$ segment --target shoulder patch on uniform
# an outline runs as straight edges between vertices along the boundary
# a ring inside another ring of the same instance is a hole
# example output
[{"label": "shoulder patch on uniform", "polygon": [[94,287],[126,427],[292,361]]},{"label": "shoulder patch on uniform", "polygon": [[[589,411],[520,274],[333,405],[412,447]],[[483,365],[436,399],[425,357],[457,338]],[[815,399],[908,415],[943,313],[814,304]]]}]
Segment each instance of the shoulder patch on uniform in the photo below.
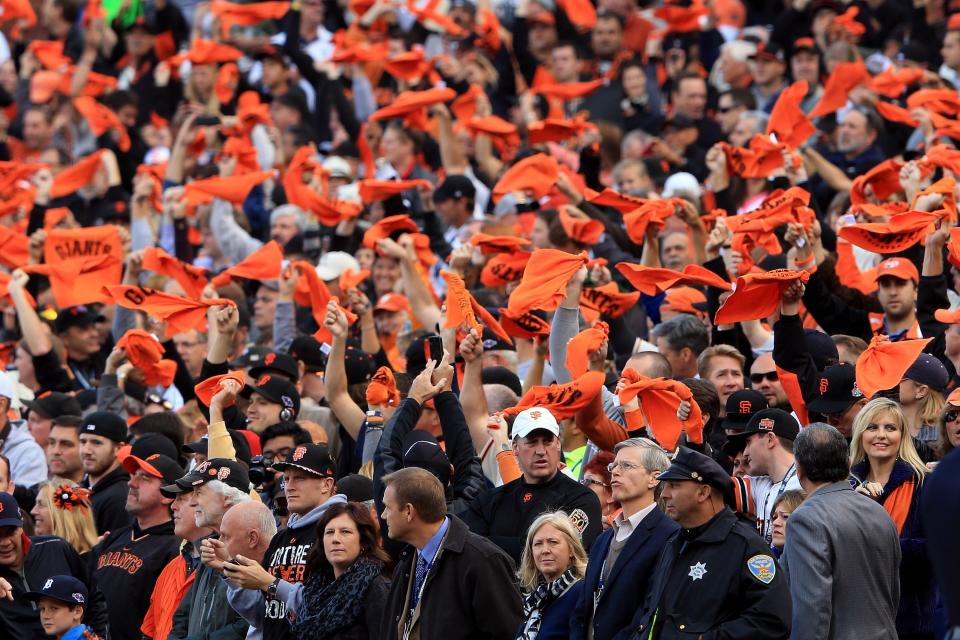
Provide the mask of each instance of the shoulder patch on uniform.
[{"label": "shoulder patch on uniform", "polygon": [[583,510],[578,508],[571,513],[569,517],[571,522],[581,535],[582,535],[589,524],[589,517]]},{"label": "shoulder patch on uniform", "polygon": [[772,556],[764,554],[759,554],[753,556],[747,560],[746,565],[751,574],[759,581],[764,584],[770,584],[776,576],[776,564]]}]

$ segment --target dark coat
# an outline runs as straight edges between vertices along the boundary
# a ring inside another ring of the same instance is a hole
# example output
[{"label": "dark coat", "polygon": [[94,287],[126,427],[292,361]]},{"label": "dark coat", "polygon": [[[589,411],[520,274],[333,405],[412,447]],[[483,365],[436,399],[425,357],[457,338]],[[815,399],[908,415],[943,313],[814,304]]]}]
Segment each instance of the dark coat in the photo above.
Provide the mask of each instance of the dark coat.
[{"label": "dark coat", "polygon": [[373,640],[379,637],[379,633],[387,604],[390,590],[390,580],[382,575],[373,580],[366,592],[362,615],[355,620],[353,624],[339,630],[335,634],[328,636],[329,640]]},{"label": "dark coat", "polygon": [[[493,639],[512,639],[522,619],[521,597],[514,579],[515,567],[509,556],[488,540],[469,531],[466,525],[455,516],[448,516],[450,521],[448,530],[425,582],[419,606],[419,615],[413,626],[414,637],[424,640]],[[402,630],[401,623],[409,607],[409,590],[417,554],[415,549],[408,547],[399,556],[378,637],[382,640],[396,640]]]},{"label": "dark coat", "polygon": [[[567,591],[543,610],[540,629],[537,635],[537,640],[567,640],[570,636],[570,620],[578,601],[582,598],[584,581],[581,579],[569,587]],[[523,621],[519,628],[523,628]]]},{"label": "dark coat", "polygon": [[679,526],[658,508],[654,508],[640,523],[637,529],[632,532],[609,574],[594,612],[594,600],[609,547],[615,536],[614,528],[606,530],[595,542],[590,552],[582,593],[570,621],[570,639],[575,640],[586,638],[588,627],[593,624],[593,640],[606,640],[629,637],[631,630],[630,623],[635,614],[643,605],[653,570],[668,539],[678,530]]},{"label": "dark coat", "polygon": [[[900,595],[895,628],[901,636],[916,634],[933,634],[933,629],[935,594],[933,572],[926,550],[926,536],[922,519],[921,505],[922,484],[915,482],[910,508],[902,530],[899,535],[901,552],[900,575]],[[894,490],[915,476],[913,469],[903,461],[898,459],[878,501],[882,506]],[[868,472],[868,462],[862,462],[851,467],[851,475],[863,482]]]},{"label": "dark coat", "polygon": [[785,640],[791,636],[791,601],[788,580],[773,557],[770,549],[751,526],[741,521],[726,507],[710,521],[698,529],[695,536],[684,530],[676,532],[667,543],[654,572],[646,600],[633,624],[636,638],[663,640],[702,637],[751,640]]},{"label": "dark coat", "polygon": [[24,540],[25,559],[22,573],[0,566],[0,576],[8,581],[13,588],[13,602],[0,598],[0,637],[23,639],[47,637],[40,624],[39,611],[36,604],[23,598],[24,593],[41,589],[48,578],[55,575],[70,575],[78,579],[87,586],[90,597],[90,606],[86,609],[83,622],[92,628],[99,635],[105,639],[108,627],[107,603],[83,559],[65,540],[54,536],[35,536]]}]

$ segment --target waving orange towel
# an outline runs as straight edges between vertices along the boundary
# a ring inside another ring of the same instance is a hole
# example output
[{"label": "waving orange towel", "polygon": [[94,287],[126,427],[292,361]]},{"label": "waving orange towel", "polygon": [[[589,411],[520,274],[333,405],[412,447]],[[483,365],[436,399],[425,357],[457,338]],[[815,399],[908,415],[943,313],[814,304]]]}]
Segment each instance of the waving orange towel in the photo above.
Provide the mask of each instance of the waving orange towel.
[{"label": "waving orange towel", "polygon": [[168,387],[172,384],[177,370],[177,363],[173,360],[163,358],[164,352],[163,346],[151,333],[138,329],[130,329],[117,342],[116,347],[125,349],[128,361],[135,367],[143,371],[147,385],[157,385]]},{"label": "waving orange towel", "polygon": [[907,340],[892,342],[885,336],[875,336],[866,349],[859,357],[856,364],[856,384],[868,399],[879,391],[891,389],[901,382],[905,373],[914,362],[932,338],[917,340]]},{"label": "waving orange towel", "polygon": [[796,281],[806,283],[809,279],[809,271],[793,271],[785,269],[777,269],[766,272],[749,274],[739,277],[733,294],[729,296],[717,311],[714,324],[729,324],[742,321],[766,318],[776,311],[784,291]]},{"label": "waving orange towel", "polygon": [[571,278],[588,260],[586,252],[576,255],[553,249],[539,249],[533,252],[525,269],[520,283],[510,296],[507,307],[514,316],[520,315],[534,309],[550,311],[556,309],[563,300],[567,284]]},{"label": "waving orange towel", "polygon": [[[639,396],[640,406],[655,440],[667,450],[673,450],[677,445],[681,432],[685,431],[689,440],[698,444],[703,442],[702,413],[689,388],[678,381],[661,378],[652,379],[639,375],[635,370],[625,369],[622,376],[629,382],[617,393],[623,406]],[[676,415],[681,401],[688,401],[691,405],[690,415],[682,422]]]}]

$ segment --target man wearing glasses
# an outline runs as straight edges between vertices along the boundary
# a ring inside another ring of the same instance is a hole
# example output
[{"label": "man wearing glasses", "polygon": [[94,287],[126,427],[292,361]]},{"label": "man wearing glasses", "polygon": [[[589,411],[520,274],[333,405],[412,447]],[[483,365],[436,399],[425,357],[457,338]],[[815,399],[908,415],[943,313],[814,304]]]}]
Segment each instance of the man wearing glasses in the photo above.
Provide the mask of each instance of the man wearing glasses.
[{"label": "man wearing glasses", "polygon": [[631,438],[616,444],[616,458],[610,465],[612,497],[621,504],[622,510],[613,521],[613,525],[598,538],[591,549],[582,594],[571,619],[571,639],[590,638],[604,640],[615,637],[629,626],[633,615],[643,604],[650,575],[667,540],[679,527],[658,508],[656,501],[659,484],[657,476],[669,466],[670,462],[664,450],[648,438]]}]

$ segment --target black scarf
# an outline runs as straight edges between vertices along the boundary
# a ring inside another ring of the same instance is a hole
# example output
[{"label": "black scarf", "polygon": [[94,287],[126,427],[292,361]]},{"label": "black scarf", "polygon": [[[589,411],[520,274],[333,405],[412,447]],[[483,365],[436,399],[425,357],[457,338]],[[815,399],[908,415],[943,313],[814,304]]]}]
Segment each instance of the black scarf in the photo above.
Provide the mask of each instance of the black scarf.
[{"label": "black scarf", "polygon": [[525,595],[523,605],[524,623],[518,633],[516,640],[534,640],[539,633],[542,622],[543,614],[547,607],[562,596],[568,589],[582,578],[576,574],[575,568],[570,567],[560,577],[551,582],[541,581],[533,591]]},{"label": "black scarf", "polygon": [[373,580],[382,574],[383,566],[379,561],[361,556],[337,579],[331,579],[332,575],[326,573],[310,577],[303,585],[303,606],[290,626],[295,637],[317,639],[328,638],[339,630],[351,626],[362,615],[366,594]]}]

